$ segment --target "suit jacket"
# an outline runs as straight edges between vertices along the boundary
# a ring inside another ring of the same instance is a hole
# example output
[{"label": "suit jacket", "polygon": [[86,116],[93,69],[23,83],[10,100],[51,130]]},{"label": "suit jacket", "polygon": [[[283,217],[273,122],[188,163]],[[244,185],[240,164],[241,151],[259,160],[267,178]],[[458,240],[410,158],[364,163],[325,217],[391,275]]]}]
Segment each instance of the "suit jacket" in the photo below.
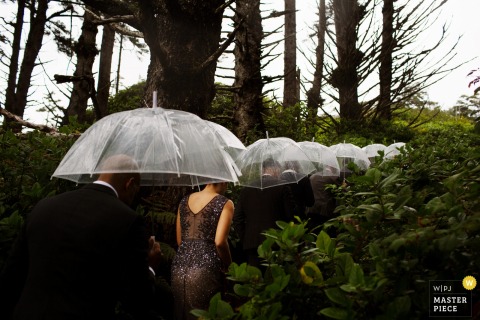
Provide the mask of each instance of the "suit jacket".
[{"label": "suit jacket", "polygon": [[296,215],[303,219],[306,219],[306,208],[314,205],[315,200],[310,180],[308,176],[304,176],[303,178],[299,179],[299,175],[294,172],[283,172],[281,175],[281,179],[288,181],[299,181],[294,183],[289,184],[292,191],[295,202],[296,207],[295,208],[294,215]]},{"label": "suit jacket", "polygon": [[[262,189],[247,187],[243,188],[236,206],[233,221],[234,228],[237,232],[242,242],[244,250],[252,249],[256,248],[266,239],[261,233],[270,228],[277,228],[275,222],[279,220],[286,221],[290,221],[293,217],[295,207],[295,203],[291,189],[288,185],[280,185]],[[269,176],[263,176],[263,185],[270,185],[276,181],[276,178]]]},{"label": "suit jacket", "polygon": [[311,185],[314,193],[315,201],[313,205],[307,209],[307,215],[311,217],[320,223],[327,221],[335,216],[334,211],[336,207],[336,200],[334,195],[331,191],[326,189],[327,185],[333,184],[340,185],[341,180],[337,177],[327,176],[323,176],[317,173],[310,177]]},{"label": "suit jacket", "polygon": [[97,184],[89,184],[82,188],[40,201],[27,217],[22,231],[14,245],[12,253],[0,278],[0,313],[13,311],[13,319],[110,319],[114,317],[115,310],[118,300],[126,311],[140,319],[149,319],[148,310],[153,292],[153,280],[148,268],[147,252],[148,248],[148,238],[142,217],[117,198],[113,191],[109,187]]}]

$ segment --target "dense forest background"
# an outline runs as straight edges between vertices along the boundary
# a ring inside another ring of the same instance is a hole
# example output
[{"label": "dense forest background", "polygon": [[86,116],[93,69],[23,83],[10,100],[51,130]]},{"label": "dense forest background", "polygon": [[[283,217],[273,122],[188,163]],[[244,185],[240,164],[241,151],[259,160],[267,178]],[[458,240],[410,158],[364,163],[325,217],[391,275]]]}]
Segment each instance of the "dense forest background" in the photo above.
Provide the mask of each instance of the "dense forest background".
[{"label": "dense forest background", "polygon": [[[156,1],[88,0],[76,2],[40,0],[32,1],[0,1],[0,6],[15,4],[16,15],[10,20],[2,16],[0,39],[1,72],[0,111],[4,121],[0,136],[0,269],[26,215],[41,198],[79,187],[73,183],[50,177],[73,142],[94,122],[112,113],[152,105],[153,91],[157,92],[159,106],[188,111],[228,127],[247,145],[266,135],[285,136],[297,141],[316,141],[328,146],[345,141],[362,147],[374,143],[406,142],[401,155],[387,162],[381,153],[367,172],[356,172],[345,186],[332,189],[338,202],[337,216],[319,229],[309,230],[305,221],[279,222],[278,229],[267,230],[267,238],[258,253],[271,267],[268,274],[247,266],[234,264],[230,267],[227,295],[215,297],[210,310],[196,311],[206,319],[312,319],[321,316],[337,319],[423,319],[429,315],[428,284],[430,280],[460,280],[469,274],[479,279],[480,204],[479,119],[480,102],[477,89],[471,96],[464,96],[450,110],[442,110],[427,97],[424,90],[464,62],[451,64],[456,48],[455,44],[446,46],[447,25],[431,43],[419,46],[418,42],[444,5],[445,1],[425,1],[414,4],[408,1],[378,0],[319,0],[318,21],[312,25],[312,52],[299,52],[296,41],[295,0],[285,0],[281,9],[265,11],[261,1],[242,0],[182,1]],[[175,207],[186,188],[142,188],[137,210],[145,216],[153,233],[161,240],[166,262],[157,279],[160,290],[159,307],[169,319],[169,262],[175,254],[174,229]],[[128,43],[150,58],[146,80],[125,89],[120,88],[121,71],[112,64],[113,44]],[[47,37],[54,39],[58,49],[71,59],[75,66],[74,74],[50,74],[42,55],[42,45]],[[39,108],[49,115],[47,123],[31,123],[24,119],[26,107]],[[36,80],[40,75],[52,79],[46,96],[35,97]],[[313,72],[308,74],[298,69],[296,54],[308,56]],[[277,59],[283,59],[277,76],[264,76],[263,69]],[[281,102],[266,85],[281,82],[283,89]],[[282,26],[273,30],[264,29],[263,21],[277,18]],[[478,286],[473,292],[472,314],[479,316]],[[73,21],[81,21],[81,32],[77,39],[71,36]],[[477,88],[479,79],[474,69],[465,84]],[[232,185],[227,195],[235,201],[240,187]],[[95,59],[100,61],[98,70],[93,69]],[[237,239],[230,239],[234,253]],[[281,57],[274,49],[283,46]],[[442,55],[432,55],[438,50],[444,50]],[[101,43],[95,42],[101,30]]]},{"label": "dense forest background", "polygon": [[[391,119],[399,108],[414,108],[420,113],[427,108],[435,108],[435,102],[429,100],[424,90],[450,72],[468,62],[455,59],[458,42],[449,35],[449,21],[437,22],[447,2],[428,1],[415,5],[402,1],[319,1],[315,12],[317,19],[311,21],[307,46],[299,46],[297,39],[298,21],[305,22],[295,14],[297,3],[291,0],[275,6],[258,2],[216,1],[207,6],[195,1],[145,5],[121,1],[98,1],[70,2],[46,1],[2,1],[12,14],[4,17],[3,31],[0,40],[1,70],[4,75],[0,96],[4,110],[23,119],[26,108],[36,108],[47,114],[48,126],[55,128],[68,124],[72,118],[79,123],[90,123],[112,112],[108,106],[108,98],[121,89],[122,70],[120,66],[124,49],[133,50],[150,60],[142,97],[133,108],[151,105],[153,91],[159,92],[159,106],[190,111],[205,118],[214,97],[230,93],[233,105],[229,114],[224,114],[231,122],[230,129],[247,143],[265,135],[264,114],[274,107],[297,109],[293,126],[302,120],[307,121],[310,137],[318,131],[334,130],[338,132]],[[73,74],[58,74],[49,72],[53,62],[42,46],[56,44],[58,51],[66,56],[66,64],[75,66]],[[471,115],[478,109],[478,98],[463,96],[450,111]],[[47,79],[47,88],[38,89],[39,77]],[[275,74],[264,71],[273,65],[280,66]],[[298,65],[299,60],[310,62],[308,67]],[[273,88],[283,88],[280,96]],[[6,122],[17,122],[8,117],[3,117]],[[113,46],[119,47],[114,56]],[[37,91],[47,92],[38,97]],[[466,77],[465,86],[472,80]]]}]

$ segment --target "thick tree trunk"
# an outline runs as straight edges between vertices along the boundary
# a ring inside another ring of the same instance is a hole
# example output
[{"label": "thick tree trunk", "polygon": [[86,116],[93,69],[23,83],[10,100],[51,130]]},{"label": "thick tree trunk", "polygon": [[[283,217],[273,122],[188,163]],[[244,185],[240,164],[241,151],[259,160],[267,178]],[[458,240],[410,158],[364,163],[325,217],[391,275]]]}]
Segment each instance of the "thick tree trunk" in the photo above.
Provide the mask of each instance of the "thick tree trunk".
[{"label": "thick tree trunk", "polygon": [[[28,91],[30,87],[31,78],[37,57],[41,48],[43,38],[47,19],[46,15],[48,7],[48,0],[38,0],[38,4],[35,10],[35,14],[31,14],[30,28],[25,47],[24,54],[17,83],[16,88],[12,88],[9,81],[9,89],[8,87],[10,97],[8,101],[5,105],[6,110],[22,118],[24,114],[25,108],[27,103]],[[17,131],[21,130],[21,127],[14,125],[13,129]],[[21,29],[21,24],[16,27],[15,32],[17,32],[17,27]],[[20,35],[16,34],[19,42],[20,40]],[[16,77],[16,71],[14,75],[10,75]],[[13,91],[15,91],[15,95],[13,97]],[[7,118],[5,122],[10,122]],[[18,10],[22,10],[20,6]],[[13,68],[18,68],[18,66]]]},{"label": "thick tree trunk", "polygon": [[[19,59],[21,47],[21,36],[23,28],[25,7],[26,5],[25,1],[17,1],[17,11],[16,20],[14,26],[14,30],[12,44],[12,53],[10,59],[9,72],[8,76],[6,93],[5,102],[5,106],[6,110],[10,112],[15,113],[16,100],[16,93],[17,77],[19,65]],[[5,116],[5,123],[10,122],[10,125],[15,126],[16,123],[10,119]],[[17,132],[20,128],[17,128]]]},{"label": "thick tree trunk", "polygon": [[107,25],[106,24],[103,28],[102,44],[101,45],[99,65],[99,71],[97,89],[97,97],[99,108],[99,112],[101,117],[107,116],[108,112],[108,102],[111,84],[111,75],[112,59],[113,51],[115,40],[115,32],[112,28]]},{"label": "thick tree trunk", "polygon": [[333,86],[337,88],[339,92],[340,118],[350,121],[361,121],[361,110],[358,98],[358,74],[357,69],[362,59],[362,53],[356,48],[357,32],[357,25],[359,21],[357,0],[333,0],[334,15],[338,61],[338,66],[332,73],[331,82]]},{"label": "thick tree trunk", "polygon": [[76,69],[74,73],[74,77],[84,77],[86,80],[77,81],[73,82],[73,87],[68,107],[62,124],[65,125],[69,123],[69,117],[77,116],[77,122],[84,123],[86,120],[86,111],[91,91],[96,89],[92,87],[93,83],[87,79],[93,79],[92,69],[95,57],[98,53],[96,46],[97,25],[93,23],[94,17],[89,11],[85,11],[81,34],[75,48],[77,59]]},{"label": "thick tree trunk", "polygon": [[148,102],[152,101],[153,90],[158,92],[158,106],[165,108],[178,109],[194,113],[203,118],[215,95],[214,79],[217,60],[218,56],[213,56],[219,48],[222,22],[224,0],[202,1],[204,0],[185,1],[165,1],[159,2],[139,1],[140,15],[140,24],[151,53],[144,99]]},{"label": "thick tree trunk", "polygon": [[315,66],[315,70],[313,76],[312,87],[307,92],[307,128],[309,136],[314,137],[316,132],[316,121],[319,107],[322,105],[321,92],[323,77],[323,70],[325,47],[325,37],[327,25],[326,20],[326,11],[325,0],[320,0],[319,7],[319,18],[317,30],[317,46],[315,52],[316,57]]},{"label": "thick tree trunk", "polygon": [[378,106],[378,114],[381,119],[390,120],[392,116],[391,109],[392,67],[392,59],[394,46],[393,31],[394,0],[383,0],[384,6],[382,11],[383,19],[382,42],[380,58],[380,68],[379,72],[380,82],[380,94]]},{"label": "thick tree trunk", "polygon": [[260,1],[242,0],[236,0],[236,9],[235,22],[241,24],[236,34],[236,45],[234,49],[235,61],[235,81],[233,87],[236,88],[234,95],[234,122],[235,134],[243,141],[247,141],[249,136],[253,140],[256,135],[263,135],[265,128],[262,116],[263,103],[262,102],[262,96],[263,84],[261,74],[261,43],[263,36],[263,31],[260,10]]},{"label": "thick tree trunk", "polygon": [[284,82],[283,105],[287,107],[293,106],[299,102],[299,80],[297,77],[296,52],[296,7],[295,0],[285,0],[285,39],[284,62]]}]

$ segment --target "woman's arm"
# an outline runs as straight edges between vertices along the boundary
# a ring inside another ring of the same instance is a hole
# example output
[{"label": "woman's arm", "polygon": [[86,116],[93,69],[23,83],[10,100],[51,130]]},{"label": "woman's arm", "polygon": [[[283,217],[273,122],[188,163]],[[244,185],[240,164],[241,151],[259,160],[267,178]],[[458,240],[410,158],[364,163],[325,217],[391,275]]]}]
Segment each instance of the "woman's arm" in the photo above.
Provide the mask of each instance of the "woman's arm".
[{"label": "woman's arm", "polygon": [[225,205],[220,216],[216,232],[215,241],[216,248],[224,267],[228,267],[232,261],[231,254],[229,248],[228,241],[228,237],[233,217],[234,210],[234,206],[232,200],[228,200]]}]

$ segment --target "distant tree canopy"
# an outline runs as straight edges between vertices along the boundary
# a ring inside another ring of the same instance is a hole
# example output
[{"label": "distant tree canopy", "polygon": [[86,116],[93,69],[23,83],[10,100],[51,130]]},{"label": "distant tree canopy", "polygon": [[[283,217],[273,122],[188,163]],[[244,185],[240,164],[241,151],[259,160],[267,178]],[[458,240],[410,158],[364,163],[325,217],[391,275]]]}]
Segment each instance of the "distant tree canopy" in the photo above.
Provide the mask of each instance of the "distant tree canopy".
[{"label": "distant tree canopy", "polygon": [[[284,1],[285,11],[270,10],[269,14],[262,13],[266,6],[258,1],[232,0],[203,1],[199,0],[158,2],[114,0],[82,0],[85,7],[64,2],[54,8],[53,1],[41,0],[30,6],[24,1],[17,1],[17,15],[3,27],[13,36],[4,36],[0,40],[13,46],[11,52],[1,51],[2,55],[9,55],[8,70],[3,68],[7,82],[4,99],[7,110],[22,117],[27,103],[35,63],[39,55],[43,36],[51,30],[62,51],[69,55],[75,54],[77,70],[74,75],[80,82],[74,83],[68,107],[59,106],[67,117],[76,115],[81,121],[89,99],[93,101],[96,119],[109,113],[105,106],[108,93],[110,68],[103,68],[97,95],[94,85],[84,82],[94,77],[91,65],[97,54],[95,43],[90,51],[86,46],[77,47],[87,36],[87,16],[93,28],[89,39],[100,25],[106,26],[104,32],[114,31],[133,37],[143,38],[149,50],[150,60],[142,99],[138,106],[150,106],[154,90],[158,93],[158,104],[166,108],[185,110],[205,118],[217,93],[215,82],[218,61],[221,56],[234,56],[234,83],[221,89],[233,92],[233,112],[228,114],[234,132],[245,141],[248,132],[260,133],[267,128],[264,119],[269,93],[263,86],[285,77],[284,108],[295,108],[294,123],[308,121],[309,135],[313,135],[319,130],[340,130],[364,126],[377,121],[391,120],[397,109],[405,106],[402,102],[428,87],[458,65],[451,64],[456,44],[444,49],[447,28],[442,26],[433,42],[419,45],[423,33],[433,26],[440,10],[446,2],[430,0],[414,4],[406,0],[330,0],[320,1],[318,8],[318,22],[312,22],[314,53],[302,52],[313,68],[311,80],[306,70],[294,70],[298,46],[296,39],[295,1]],[[57,20],[65,13],[84,20],[82,35],[74,45],[66,36],[67,27]],[[285,44],[284,74],[274,77],[263,76],[264,68],[279,57],[270,49]],[[23,43],[21,38],[27,10],[31,10],[29,35]],[[266,28],[267,20],[283,16],[285,23],[277,29]],[[305,112],[304,101],[300,100],[300,108],[296,108],[300,87],[307,95],[308,112]],[[281,40],[266,42],[267,37],[284,28],[285,34]],[[111,49],[112,37],[103,36],[102,54]],[[102,58],[102,68],[111,63],[111,52]],[[432,58],[432,53],[443,49],[446,53],[437,59]],[[19,52],[24,42],[26,54],[21,64]],[[234,23],[227,25],[228,18]]]}]

